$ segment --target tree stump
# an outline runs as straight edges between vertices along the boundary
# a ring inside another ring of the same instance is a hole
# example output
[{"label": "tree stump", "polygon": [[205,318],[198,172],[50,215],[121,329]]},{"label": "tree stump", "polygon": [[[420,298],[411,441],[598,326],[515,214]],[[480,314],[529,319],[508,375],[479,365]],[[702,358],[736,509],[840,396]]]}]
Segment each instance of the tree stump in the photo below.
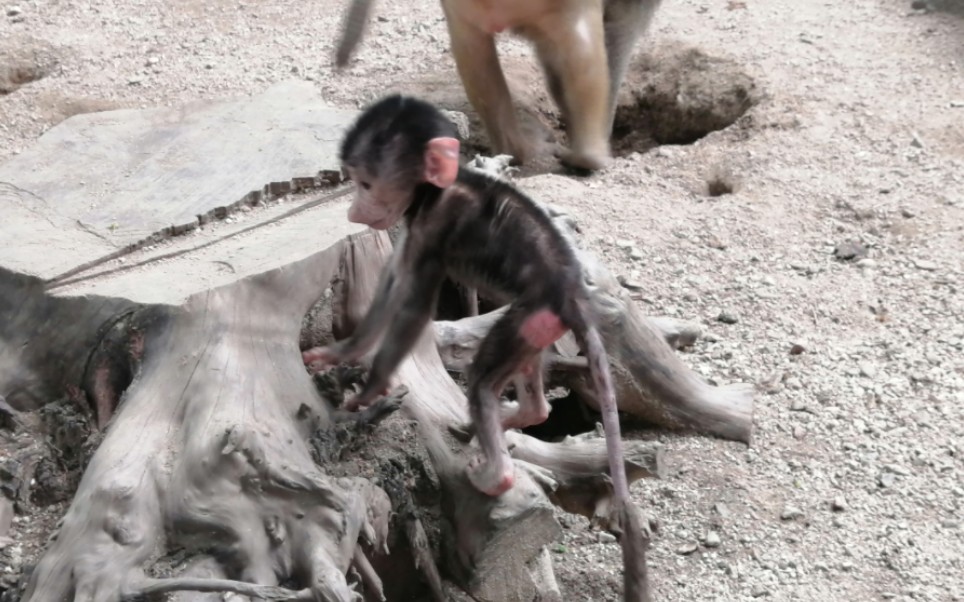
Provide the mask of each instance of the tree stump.
[{"label": "tree stump", "polygon": [[[64,397],[89,413],[99,440],[63,521],[26,583],[23,601],[130,600],[168,593],[178,600],[212,600],[224,592],[266,600],[449,599],[454,583],[478,601],[562,600],[545,546],[560,535],[551,504],[594,517],[607,501],[605,443],[593,435],[553,443],[510,432],[512,453],[521,468],[516,487],[496,500],[475,492],[463,474],[467,444],[450,434],[468,420],[464,394],[445,368],[430,329],[395,376],[396,391],[368,411],[349,415],[336,409],[338,400],[359,372],[341,369],[312,382],[301,362],[299,350],[348,333],[371,299],[375,279],[391,248],[389,237],[348,224],[333,153],[340,133],[350,116],[317,103],[309,87],[286,84],[251,99],[176,109],[103,113],[71,118],[47,133],[35,147],[0,167],[0,194],[10,211],[0,229],[0,245],[10,250],[0,271],[0,327],[0,392],[14,428],[29,428],[29,413]],[[661,453],[657,445],[627,441],[627,469],[632,479],[660,475]]]}]

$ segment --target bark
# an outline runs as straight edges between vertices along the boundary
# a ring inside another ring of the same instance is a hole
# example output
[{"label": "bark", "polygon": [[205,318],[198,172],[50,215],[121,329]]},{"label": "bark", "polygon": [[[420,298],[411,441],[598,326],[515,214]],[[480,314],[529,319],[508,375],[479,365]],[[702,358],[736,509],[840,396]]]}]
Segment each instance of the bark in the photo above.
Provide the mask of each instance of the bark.
[{"label": "bark", "polygon": [[[708,384],[686,365],[672,349],[692,345],[699,336],[699,327],[669,318],[646,318],[628,293],[604,266],[590,253],[579,250],[579,256],[590,285],[592,303],[610,361],[619,410],[664,428],[686,429],[749,443],[752,431],[753,389],[750,385],[739,383],[719,387]],[[454,321],[439,321],[434,323],[436,342],[448,370],[463,372],[470,364],[481,341],[504,310],[499,309],[482,315]],[[546,355],[551,382],[571,387],[594,408],[598,408],[592,383],[572,335],[566,335]]]},{"label": "bark", "polygon": [[[445,436],[468,423],[467,403],[463,391],[448,375],[435,343],[431,328],[422,335],[409,359],[399,369],[394,380],[411,391],[401,409],[422,425],[423,440],[438,471],[443,493],[443,515],[447,516],[445,540],[452,553],[446,557],[458,561],[446,567],[479,600],[506,600],[557,599],[552,580],[545,579],[544,545],[559,537],[559,526],[553,518],[546,493],[561,506],[591,518],[597,515],[597,508],[605,508],[612,491],[599,484],[609,479],[604,440],[600,437],[584,438],[578,442],[546,443],[519,433],[509,433],[512,456],[517,459],[517,485],[496,500],[476,492],[463,473],[467,449]],[[335,293],[335,330],[345,333],[360,319],[371,300],[376,285],[378,270],[390,253],[387,235],[378,235],[374,245],[361,244],[363,237],[353,237],[345,279],[352,284]],[[661,456],[660,447],[646,442],[627,442],[627,469],[631,480],[660,474]],[[590,503],[576,504],[577,498]]]},{"label": "bark", "polygon": [[[346,370],[316,388],[301,364],[300,348],[321,342],[310,337],[322,331],[345,335],[370,301],[377,275],[391,248],[387,236],[366,231],[300,261],[192,296],[181,306],[140,304],[106,299],[50,297],[40,282],[15,276],[0,280],[0,302],[44,309],[43,316],[25,309],[1,332],[6,340],[23,339],[26,333],[50,333],[50,338],[34,337],[5,375],[5,388],[21,400],[46,395],[41,384],[58,377],[88,409],[104,437],[90,460],[58,532],[31,574],[22,601],[113,601],[168,594],[177,600],[213,600],[226,593],[271,600],[373,600],[402,598],[398,563],[419,568],[421,593],[439,600],[451,597],[450,578],[477,600],[562,600],[545,546],[561,535],[551,504],[593,517],[601,517],[609,498],[604,440],[593,435],[550,444],[516,432],[508,435],[519,467],[516,487],[496,500],[475,492],[463,473],[470,446],[449,434],[468,422],[464,393],[444,368],[430,328],[397,373],[395,394],[360,414],[347,414],[332,408],[358,370]],[[627,467],[632,479],[660,475],[660,447],[643,441],[627,443]],[[312,305],[328,307],[308,314],[329,322],[303,331],[303,318]],[[435,486],[432,496],[414,493]]]}]

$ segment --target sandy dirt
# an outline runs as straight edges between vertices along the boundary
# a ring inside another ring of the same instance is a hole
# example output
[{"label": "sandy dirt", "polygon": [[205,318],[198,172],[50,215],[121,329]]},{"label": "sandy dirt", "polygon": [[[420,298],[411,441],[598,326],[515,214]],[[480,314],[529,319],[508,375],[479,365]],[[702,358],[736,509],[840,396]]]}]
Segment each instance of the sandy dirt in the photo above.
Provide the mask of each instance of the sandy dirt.
[{"label": "sandy dirt", "polygon": [[[698,320],[709,334],[684,356],[688,363],[713,382],[753,381],[758,389],[753,446],[630,428],[626,436],[661,439],[672,465],[666,480],[635,484],[634,496],[660,523],[651,558],[658,600],[893,600],[964,601],[964,16],[964,2],[944,0],[915,11],[909,1],[666,0],[638,54],[643,61],[689,47],[736,62],[758,87],[761,100],[734,125],[689,145],[668,145],[619,157],[608,170],[586,179],[549,172],[519,181],[532,196],[570,209],[584,231],[583,243],[604,256],[615,272],[641,284],[646,313]],[[333,41],[345,2],[191,0],[67,2],[59,0],[0,3],[0,94],[0,145],[0,162],[22,150],[57,122],[75,113],[118,107],[151,107],[258,92],[275,82],[293,77],[313,80],[323,98],[341,108],[359,107],[391,89],[426,92],[454,109],[468,110],[452,64],[442,12],[435,1],[382,2],[355,62],[344,74],[332,72]],[[565,515],[566,535],[553,556],[566,600],[616,600],[620,582],[618,546],[589,530],[584,520]],[[508,39],[500,45],[519,97],[550,126],[555,115],[527,46]],[[60,506],[43,521],[19,516],[0,554],[0,566],[31,560]],[[710,197],[707,182],[722,182],[733,192]]]}]

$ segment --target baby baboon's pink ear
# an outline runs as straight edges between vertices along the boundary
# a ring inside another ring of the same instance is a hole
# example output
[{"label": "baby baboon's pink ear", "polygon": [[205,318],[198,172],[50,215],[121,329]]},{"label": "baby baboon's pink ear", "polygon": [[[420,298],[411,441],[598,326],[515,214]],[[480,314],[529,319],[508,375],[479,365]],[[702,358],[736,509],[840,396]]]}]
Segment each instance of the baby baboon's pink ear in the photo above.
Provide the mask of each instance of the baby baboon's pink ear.
[{"label": "baby baboon's pink ear", "polygon": [[432,138],[427,144],[425,152],[425,169],[424,180],[440,188],[446,188],[452,185],[456,180],[459,167],[458,160],[460,144],[457,139],[445,137]]}]

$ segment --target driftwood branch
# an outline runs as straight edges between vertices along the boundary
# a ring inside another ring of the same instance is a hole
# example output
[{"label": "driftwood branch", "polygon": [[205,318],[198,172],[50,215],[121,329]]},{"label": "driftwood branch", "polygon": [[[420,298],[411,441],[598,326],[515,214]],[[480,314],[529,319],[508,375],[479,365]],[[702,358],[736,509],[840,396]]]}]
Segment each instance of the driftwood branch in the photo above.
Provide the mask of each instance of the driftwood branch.
[{"label": "driftwood branch", "polygon": [[146,579],[133,591],[124,595],[123,600],[132,602],[140,600],[150,599],[150,597],[182,591],[187,591],[221,593],[232,593],[268,601],[283,602],[309,601],[314,600],[314,595],[309,588],[297,591],[275,586],[268,586],[226,579],[184,578],[170,578],[168,579]]},{"label": "driftwood branch", "polygon": [[[591,297],[610,359],[619,409],[661,427],[673,429],[687,429],[749,443],[752,430],[752,387],[743,383],[717,387],[707,383],[682,362],[672,348],[692,345],[700,333],[698,326],[668,318],[646,318],[629,295],[605,267],[589,253],[579,252],[590,285]],[[485,314],[454,321],[438,321],[434,323],[435,340],[447,369],[460,372],[467,368],[483,338],[505,309],[501,308]],[[595,407],[594,389],[574,341],[570,334],[558,342],[546,358],[552,381],[570,386]]]},{"label": "driftwood branch", "polygon": [[[603,440],[574,440],[561,443],[546,443],[519,433],[510,433],[513,457],[519,459],[516,486],[495,500],[478,492],[466,479],[463,469],[470,449],[444,436],[468,422],[467,402],[461,389],[449,376],[437,349],[435,334],[429,329],[416,344],[409,358],[399,367],[393,384],[404,384],[410,392],[401,409],[418,422],[427,449],[441,481],[443,493],[443,513],[451,523],[446,538],[448,568],[479,600],[529,599],[548,594],[557,586],[547,581],[535,584],[532,579],[546,571],[535,569],[545,545],[559,537],[560,529],[553,516],[549,503],[594,509],[606,506],[611,491],[598,485],[609,479]],[[346,333],[358,322],[371,301],[379,270],[391,252],[388,236],[371,232],[350,237],[343,281],[350,284],[338,289],[334,314],[339,332]],[[631,480],[660,474],[661,455],[657,447],[641,441],[628,445],[627,464]],[[595,512],[585,510],[587,517]]]}]

